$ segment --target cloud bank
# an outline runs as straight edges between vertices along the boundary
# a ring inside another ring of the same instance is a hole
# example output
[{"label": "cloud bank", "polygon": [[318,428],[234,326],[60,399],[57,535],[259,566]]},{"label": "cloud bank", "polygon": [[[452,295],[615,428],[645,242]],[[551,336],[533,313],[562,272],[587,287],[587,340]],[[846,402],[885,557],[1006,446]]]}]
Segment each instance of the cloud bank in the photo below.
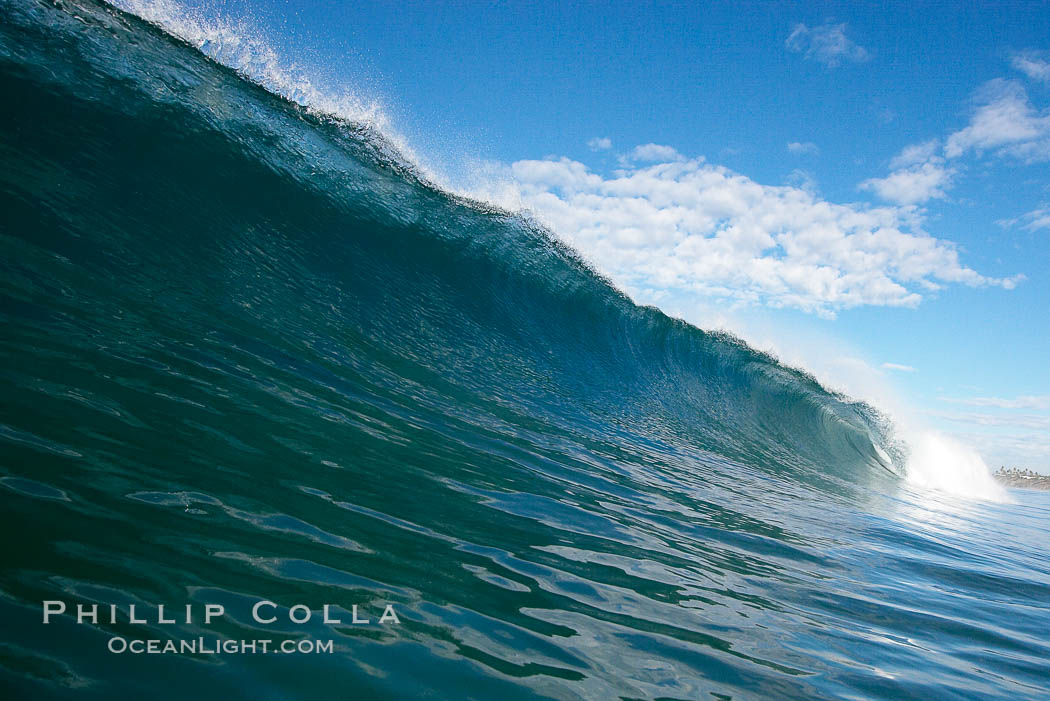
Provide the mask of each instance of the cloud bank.
[{"label": "cloud bank", "polygon": [[626,291],[654,300],[667,293],[689,292],[728,302],[793,308],[832,317],[837,311],[863,305],[914,307],[928,294],[947,284],[1013,287],[1019,278],[989,278],[962,264],[953,243],[932,237],[922,229],[922,219],[913,207],[875,207],[828,202],[804,187],[763,185],[723,167],[708,164],[701,158],[685,158],[669,147],[646,144],[631,152],[635,162],[607,176],[591,171],[586,165],[569,159],[523,160],[503,167],[503,192],[477,193],[488,199],[530,210]]}]

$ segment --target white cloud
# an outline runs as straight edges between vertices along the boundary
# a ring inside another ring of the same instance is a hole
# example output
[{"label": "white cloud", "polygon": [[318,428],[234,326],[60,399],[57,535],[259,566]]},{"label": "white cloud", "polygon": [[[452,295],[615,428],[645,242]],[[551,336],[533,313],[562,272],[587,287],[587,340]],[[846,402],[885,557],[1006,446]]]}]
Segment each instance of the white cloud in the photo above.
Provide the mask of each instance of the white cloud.
[{"label": "white cloud", "polygon": [[940,148],[940,142],[937,138],[931,140],[905,147],[900,153],[891,160],[889,166],[891,170],[896,170],[924,163],[934,158]]},{"label": "white cloud", "polygon": [[817,182],[810,172],[800,169],[795,169],[785,177],[784,184],[798,188],[812,194],[817,193],[819,189]]},{"label": "white cloud", "polygon": [[1032,80],[1044,82],[1050,82],[1050,60],[1047,59],[1045,54],[1034,51],[1026,51],[1013,54],[1011,57],[1011,63],[1014,68],[1024,73]]},{"label": "white cloud", "polygon": [[[956,159],[971,151],[981,155],[988,152],[1001,157],[1010,157],[1029,163],[1050,161],[1050,110],[1040,111],[1033,107],[1023,86],[1016,80],[995,79],[986,83],[975,92],[973,113],[967,126],[949,135],[943,144],[938,138],[907,146],[889,162],[891,173],[883,178],[872,178],[859,184],[859,189],[872,191],[883,200],[902,205],[919,205],[931,199],[944,198],[954,182],[959,169],[946,165],[946,159]],[[1039,228],[1044,222],[1034,219],[1031,228]],[[1000,223],[1008,227],[1018,220],[1005,220]]]},{"label": "white cloud", "polygon": [[903,372],[915,372],[917,368],[907,365],[899,364],[895,363],[885,362],[880,366],[884,369]]},{"label": "white cloud", "polygon": [[955,159],[970,150],[979,152],[993,151],[999,155],[1011,156],[1027,162],[1050,160],[1050,113],[1037,111],[1031,104],[1024,88],[1019,82],[1012,80],[994,79],[979,89],[975,97],[976,108],[968,126],[950,135],[945,143],[945,155]]},{"label": "white cloud", "polygon": [[789,51],[803,54],[807,59],[814,59],[830,67],[835,67],[845,60],[856,62],[866,61],[870,56],[868,51],[855,43],[846,36],[846,25],[828,23],[812,28],[800,23],[794,27],[785,44]]},{"label": "white cloud", "polygon": [[1040,229],[1050,229],[1050,209],[1043,208],[1034,210],[1026,215],[1022,218],[1027,220],[1023,228],[1032,231]]},{"label": "white cloud", "polygon": [[1031,395],[1012,398],[988,397],[957,398],[941,397],[941,401],[968,406],[991,407],[1002,409],[1019,409],[1042,410],[1050,409],[1050,395]]},{"label": "white cloud", "polygon": [[1034,231],[1041,229],[1050,229],[1050,209],[1044,206],[1015,218],[999,220],[995,222],[1004,228],[1011,228],[1020,225],[1023,230]]},{"label": "white cloud", "polygon": [[819,148],[815,143],[809,142],[789,142],[786,147],[788,152],[797,155],[814,155],[819,153]]},{"label": "white cloud", "polygon": [[1012,287],[1019,278],[999,279],[985,277],[961,263],[953,243],[933,238],[922,229],[922,218],[915,209],[834,204],[800,187],[763,185],[725,168],[683,157],[671,148],[648,145],[635,150],[651,158],[664,154],[664,162],[626,167],[605,177],[570,159],[519,161],[504,168],[504,192],[480,192],[479,197],[527,208],[624,289],[652,298],[664,290],[739,303],[797,308],[831,317],[839,309],[867,305],[915,307],[927,293],[950,283]]},{"label": "white cloud", "polygon": [[680,154],[672,147],[653,143],[636,146],[628,156],[631,161],[647,162],[668,161],[677,160],[681,158]]},{"label": "white cloud", "polygon": [[1000,155],[1010,156],[1028,164],[1039,163],[1050,161],[1050,128],[1046,128],[1040,139],[1022,142],[1010,145],[1000,150]]},{"label": "white cloud", "polygon": [[955,171],[940,164],[937,158],[924,163],[895,171],[885,178],[865,180],[858,186],[862,189],[874,191],[881,199],[903,205],[920,204],[930,199],[945,197],[947,189],[951,186]]},{"label": "white cloud", "polygon": [[612,148],[612,142],[610,138],[606,137],[594,137],[587,142],[588,147],[593,151],[608,150]]}]

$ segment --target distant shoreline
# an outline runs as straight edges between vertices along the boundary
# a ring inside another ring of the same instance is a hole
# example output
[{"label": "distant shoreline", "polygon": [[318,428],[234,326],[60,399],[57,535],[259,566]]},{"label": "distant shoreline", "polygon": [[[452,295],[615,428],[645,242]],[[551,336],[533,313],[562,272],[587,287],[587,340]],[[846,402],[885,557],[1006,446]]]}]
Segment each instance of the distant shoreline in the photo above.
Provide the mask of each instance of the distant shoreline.
[{"label": "distant shoreline", "polygon": [[1050,476],[1041,475],[1027,470],[1021,470],[1001,468],[992,475],[997,481],[1005,486],[1015,488],[1050,490]]}]

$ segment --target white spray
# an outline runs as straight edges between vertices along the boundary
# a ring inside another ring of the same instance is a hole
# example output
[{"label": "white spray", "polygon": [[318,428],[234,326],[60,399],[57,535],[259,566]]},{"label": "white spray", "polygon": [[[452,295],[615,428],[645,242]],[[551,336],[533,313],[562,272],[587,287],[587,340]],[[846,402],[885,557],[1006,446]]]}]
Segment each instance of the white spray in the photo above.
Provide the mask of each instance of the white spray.
[{"label": "white spray", "polygon": [[908,482],[920,487],[936,489],[959,496],[1007,502],[1006,490],[993,479],[985,462],[974,449],[936,432],[926,431],[908,439],[911,450],[906,466]]}]

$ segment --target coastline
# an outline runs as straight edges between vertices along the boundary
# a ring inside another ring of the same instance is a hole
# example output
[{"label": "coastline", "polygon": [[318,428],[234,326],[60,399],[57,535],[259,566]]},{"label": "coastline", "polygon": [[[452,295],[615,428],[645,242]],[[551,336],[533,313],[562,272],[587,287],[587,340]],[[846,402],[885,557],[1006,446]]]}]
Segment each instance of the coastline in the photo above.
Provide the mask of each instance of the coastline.
[{"label": "coastline", "polygon": [[1008,470],[1001,468],[992,475],[995,480],[1004,486],[1011,488],[1033,489],[1050,491],[1050,476],[1042,475],[1034,473],[1029,470]]}]

